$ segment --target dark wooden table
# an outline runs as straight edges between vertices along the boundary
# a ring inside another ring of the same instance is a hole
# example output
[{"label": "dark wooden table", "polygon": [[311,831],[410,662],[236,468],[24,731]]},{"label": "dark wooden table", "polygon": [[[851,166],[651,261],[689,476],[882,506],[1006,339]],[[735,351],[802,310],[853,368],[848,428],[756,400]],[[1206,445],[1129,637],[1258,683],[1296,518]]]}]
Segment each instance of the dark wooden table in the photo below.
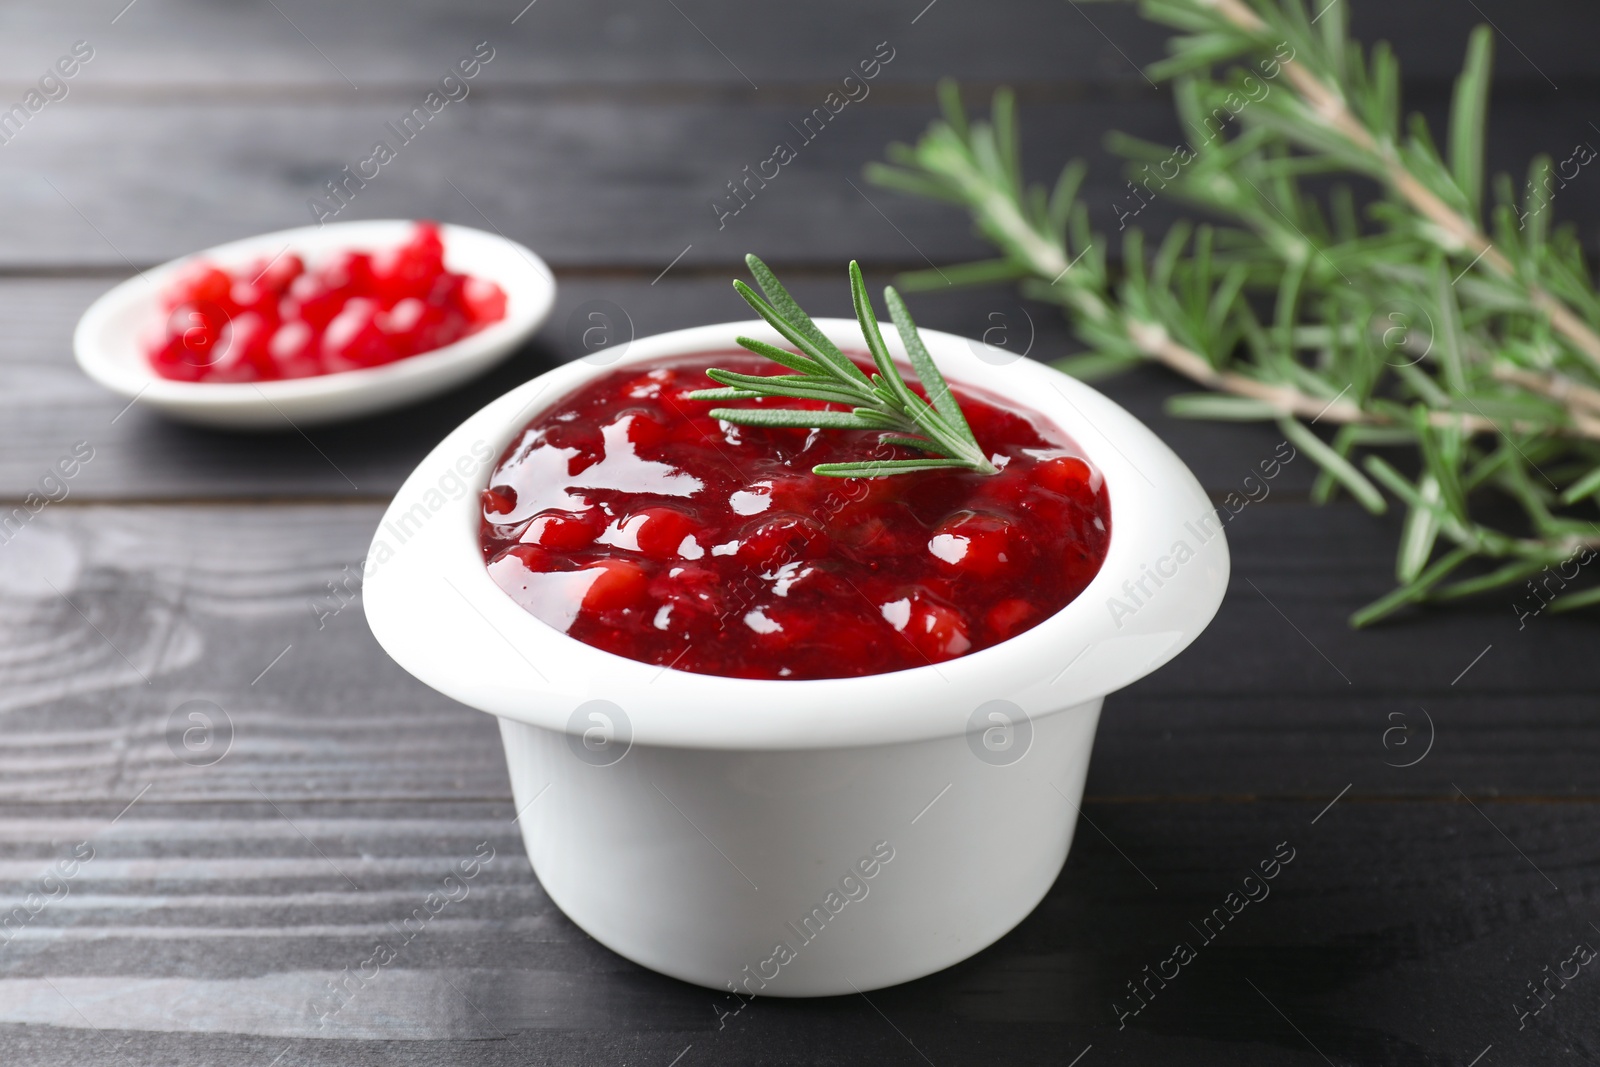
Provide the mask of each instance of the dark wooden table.
[{"label": "dark wooden table", "polygon": [[[646,972],[593,943],[547,901],[522,854],[494,722],[422,687],[380,653],[357,605],[329,592],[356,568],[387,496],[437,438],[493,395],[579,352],[571,322],[588,300],[620,305],[639,334],[744,316],[726,281],[750,249],[777,265],[815,311],[849,313],[840,268],[853,255],[882,283],[896,270],[980,254],[964,218],[865,186],[861,165],[925,125],[937,76],[1020,88],[1030,169],[1043,178],[1075,153],[1094,162],[1088,197],[1109,229],[1122,182],[1100,147],[1106,129],[1175,137],[1169,104],[1133,65],[1159,56],[1163,36],[1122,7],[1041,2],[598,3],[540,0],[317,4],[306,0],[83,0],[0,11],[0,109],[82,40],[94,57],[0,149],[0,507],[16,508],[79,440],[94,451],[67,491],[0,547],[0,900],[0,1021],[0,1064],[173,1064],[892,1063],[1553,1065],[1600,1062],[1600,977],[1584,967],[1525,1019],[1529,992],[1600,935],[1600,725],[1595,618],[1516,618],[1508,595],[1352,633],[1345,616],[1389,586],[1396,522],[1308,503],[1309,463],[1295,463],[1229,527],[1235,580],[1216,623],[1179,661],[1107,702],[1076,845],[1057,885],[1035,914],[997,945],[949,971],[865,998],[756,1003],[719,1025],[717,995]],[[560,276],[558,309],[537,340],[494,374],[423,406],[339,428],[239,438],[173,426],[92,386],[71,363],[70,329],[91,298],[134,270],[223,240],[311,221],[307,201],[483,41],[495,57],[340,217],[428,216],[502,231],[544,253]],[[1357,32],[1397,42],[1417,107],[1439,115],[1471,24],[1487,17],[1501,30],[1491,153],[1502,168],[1600,138],[1599,12],[1574,0],[1359,0]],[[328,1030],[316,1031],[307,1004],[483,841],[497,852],[470,897],[441,916]],[[1160,414],[1177,381],[1147,370],[1106,386],[1175,446],[1220,501],[1277,443],[1268,429],[1178,423]],[[749,207],[720,224],[710,204],[883,41],[894,53],[863,102],[849,105]],[[1046,359],[1073,348],[1057,315],[998,289],[918,298],[923,324],[974,335],[1002,322]],[[1296,858],[1211,942],[1194,928],[1284,841]],[[1182,940],[1198,944],[1197,958],[1121,1026],[1114,1005]],[[189,706],[216,708],[215,763],[172,742]],[[1600,178],[1586,175],[1555,201],[1593,246]]]}]

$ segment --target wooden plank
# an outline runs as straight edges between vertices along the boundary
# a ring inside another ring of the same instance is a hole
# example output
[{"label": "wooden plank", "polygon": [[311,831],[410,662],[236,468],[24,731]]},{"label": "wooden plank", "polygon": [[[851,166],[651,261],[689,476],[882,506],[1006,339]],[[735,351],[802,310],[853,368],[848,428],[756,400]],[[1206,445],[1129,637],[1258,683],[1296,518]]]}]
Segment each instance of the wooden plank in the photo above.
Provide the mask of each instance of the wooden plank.
[{"label": "wooden plank", "polygon": [[672,84],[754,93],[787,84],[836,82],[871,56],[878,42],[891,41],[893,59],[879,76],[883,81],[928,83],[945,74],[971,79],[1098,79],[1146,84],[1119,46],[1146,62],[1158,57],[1164,34],[1125,9],[1096,13],[1095,19],[1118,43],[1101,36],[1087,19],[1067,6],[1004,0],[980,10],[951,5],[923,12],[927,0],[865,6],[834,0],[800,9],[773,3],[748,5],[702,0],[677,5],[526,5],[477,0],[445,6],[424,2],[323,6],[285,0],[278,7],[222,9],[194,1],[130,12],[107,28],[119,5],[102,2],[105,18],[83,11],[17,13],[9,17],[16,28],[0,55],[11,78],[55,57],[50,50],[88,36],[100,49],[83,80],[123,86],[313,87],[343,94],[438,79],[480,40],[496,49],[484,83],[498,85],[621,87]]},{"label": "wooden plank", "polygon": [[[421,1],[321,5],[305,0],[233,8],[188,1],[141,5],[122,13],[126,0],[96,0],[92,4],[8,10],[0,54],[6,85],[20,85],[79,38],[93,42],[97,53],[81,81],[86,96],[95,85],[122,88],[314,88],[335,95],[437,79],[474,44],[487,39],[495,48],[492,83],[537,86],[678,84],[740,91],[841,78],[881,40],[891,40],[900,52],[882,76],[886,81],[927,83],[944,74],[965,79],[1096,82],[1144,87],[1137,65],[1160,58],[1167,33],[1122,5],[1074,11],[1070,6],[1012,0],[972,6],[903,0],[877,6],[830,0],[801,7],[698,0],[677,5],[537,5],[477,0],[441,5]],[[1600,28],[1593,6],[1570,0],[1539,5],[1537,16],[1511,0],[1485,0],[1474,7],[1405,0],[1393,4],[1357,4],[1351,16],[1359,37],[1395,41],[1408,76],[1449,80],[1459,69],[1468,28],[1491,20],[1510,37],[1499,48],[1502,82],[1561,82],[1593,75],[1585,44]]]},{"label": "wooden plank", "polygon": [[[737,265],[746,251],[760,248],[775,261],[833,264],[848,258],[920,267],[988,255],[960,211],[868,187],[860,171],[893,141],[915,139],[933,114],[930,92],[909,103],[867,101],[807,130],[802,123],[822,99],[774,103],[656,99],[626,106],[598,100],[535,102],[469,98],[442,111],[406,143],[388,129],[408,113],[411,102],[340,102],[310,108],[299,102],[178,100],[158,105],[87,99],[41,113],[0,154],[0,191],[15,208],[0,239],[0,267],[14,271],[77,269],[128,271],[231,239],[313,222],[312,198],[334,206],[324,183],[371,158],[381,138],[397,155],[351,196],[337,219],[427,216],[501,231],[535,249],[557,266],[632,267],[653,277],[676,260],[678,268]],[[1032,176],[1047,181],[1074,155],[1092,164],[1083,193],[1095,226],[1113,241],[1130,212],[1136,224],[1159,233],[1181,212],[1174,198],[1159,196],[1144,209],[1101,143],[1111,129],[1174,145],[1181,136],[1171,107],[1164,100],[1092,100],[1023,105],[1025,153]],[[1595,99],[1580,88],[1559,101],[1511,96],[1491,109],[1490,168],[1522,175],[1535,152],[1566,160],[1577,142],[1600,138],[1588,125]],[[1582,194],[1588,169],[1557,194],[1554,211],[1589,233],[1600,220],[1600,199]],[[1443,100],[1435,93],[1416,102],[1439,121]],[[785,166],[772,161],[780,142],[796,153]]]},{"label": "wooden plank", "polygon": [[[773,103],[659,101],[624,107],[604,101],[530,103],[471,99],[444,109],[407,143],[390,130],[420,101],[346,102],[310,108],[299,103],[178,101],[160,107],[89,100],[36,116],[0,157],[0,188],[19,208],[0,240],[0,267],[87,267],[128,270],[241,236],[316,222],[307,201],[327,195],[325,183],[372,156],[379,139],[397,151],[336,218],[433,217],[501,231],[535,249],[556,265],[633,266],[654,276],[681,254],[680,266],[737,264],[750,247],[767,248],[777,260],[834,262],[849,256],[891,263],[947,262],[984,253],[963,219],[943,206],[905,200],[865,185],[859,171],[891,141],[916,137],[933,113],[930,92],[917,103],[849,106],[827,122],[801,123],[823,99]],[[1042,179],[1067,155],[1044,146],[1063,145],[1105,161],[1098,142],[1110,127],[1166,139],[1175,122],[1168,104],[1155,101],[1036,104],[1026,115]],[[1109,207],[1123,183],[1106,162],[1085,194]],[[765,185],[755,173],[782,141],[796,153]],[[744,208],[727,184],[750,180]],[[105,167],[115,167],[116,182],[104,181]]]},{"label": "wooden plank", "polygon": [[[1356,803],[1347,798],[1328,810],[1320,802],[1090,804],[1064,873],[1036,912],[994,947],[944,973],[863,998],[802,1002],[757,1000],[731,1016],[733,1002],[627,964],[584,936],[548,903],[509,832],[509,805],[286,805],[281,816],[264,804],[143,805],[98,831],[61,825],[84,807],[10,811],[0,818],[0,861],[10,893],[25,893],[34,879],[8,876],[19,863],[44,871],[77,839],[94,847],[62,898],[42,908],[0,954],[0,1034],[9,1062],[288,1062],[523,1063],[531,1056],[569,1062],[669,1062],[691,1046],[697,1063],[930,1062],[1065,1063],[1091,1045],[1101,1060],[1219,1064],[1466,1062],[1492,1044],[1504,1062],[1560,1062],[1563,1050],[1600,1039],[1587,985],[1576,977],[1536,1016],[1517,1018],[1527,987],[1595,937],[1581,902],[1600,887],[1586,829],[1598,815],[1594,804]],[[465,895],[401,948],[402,955],[319,1029],[309,1007],[344,968],[360,962],[457,862],[485,847],[495,850]],[[1191,946],[1193,961],[1149,985],[1140,1011],[1128,988],[1172,956],[1176,942]],[[228,864],[301,866],[283,875],[228,876]],[[1244,879],[1275,855],[1285,858],[1270,881]]]},{"label": "wooden plank", "polygon": [[[636,276],[561,276],[556,310],[534,345],[488,375],[449,394],[391,415],[309,431],[315,447],[286,424],[283,433],[241,436],[196,430],[170,424],[137,404],[124,413],[125,402],[87,380],[70,360],[71,331],[78,315],[112,280],[0,279],[0,483],[0,499],[22,500],[57,459],[81,439],[95,447],[94,457],[70,483],[71,500],[330,496],[387,498],[438,439],[487,401],[554,364],[582,356],[587,313],[601,300],[620,310],[635,337],[712,322],[748,319],[751,313],[730,289],[731,269],[701,273],[676,270],[655,282]],[[1220,495],[1237,490],[1281,439],[1271,425],[1212,425],[1164,417],[1163,398],[1185,388],[1173,375],[1153,369],[1103,383],[1101,388],[1151,425],[1192,465],[1206,486]],[[1043,360],[1062,357],[1078,348],[1058,308],[1016,298],[1007,287],[911,296],[910,303],[921,325],[990,341]],[[818,271],[785,272],[800,300],[819,314],[852,317],[841,265]],[[1278,493],[1304,493],[1313,474],[1304,463],[1286,467],[1269,488]],[[892,279],[888,272],[868,272],[874,290]]]},{"label": "wooden plank", "polygon": [[[453,705],[394,669],[370,636],[358,604],[360,563],[381,509],[368,505],[337,508],[75,510],[43,514],[3,549],[4,589],[15,611],[7,625],[4,704],[14,734],[1,757],[0,791],[12,799],[128,794],[150,786],[156,794],[249,797],[260,795],[498,796],[506,789],[492,720]],[[215,722],[216,748],[185,749],[181,739],[191,703]]]},{"label": "wooden plank", "polygon": [[[9,608],[0,621],[1,802],[126,802],[142,790],[158,801],[358,800],[502,800],[508,792],[492,719],[446,700],[400,671],[373,641],[358,604],[359,564],[381,511],[378,504],[266,506],[64,506],[48,509],[0,552],[0,594]],[[1351,784],[1354,796],[1454,797],[1457,786],[1485,795],[1600,797],[1600,726],[1591,714],[1594,619],[1539,616],[1518,633],[1513,615],[1497,598],[1359,633],[1345,629],[1344,617],[1388,582],[1388,535],[1348,503],[1323,509],[1269,502],[1243,511],[1229,529],[1235,578],[1219,616],[1194,647],[1155,675],[1108,699],[1088,789],[1099,798],[1252,796],[1330,797]],[[213,719],[214,748],[203,734],[182,745],[192,709]]]}]

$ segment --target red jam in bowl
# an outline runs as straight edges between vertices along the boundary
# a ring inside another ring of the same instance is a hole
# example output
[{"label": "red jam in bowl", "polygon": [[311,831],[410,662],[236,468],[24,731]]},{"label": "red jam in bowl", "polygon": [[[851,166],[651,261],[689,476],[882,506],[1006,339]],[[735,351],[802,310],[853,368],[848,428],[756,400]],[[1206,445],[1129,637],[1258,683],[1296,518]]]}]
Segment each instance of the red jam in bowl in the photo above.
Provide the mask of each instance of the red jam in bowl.
[{"label": "red jam in bowl", "polygon": [[[492,579],[528,612],[580,641],[635,660],[698,673],[754,678],[814,679],[883,673],[937,663],[996,644],[1037,625],[1085,589],[1103,562],[1110,534],[1109,503],[1102,478],[1062,432],[1038,415],[968,389],[953,389],[980,444],[1002,469],[997,475],[938,469],[871,479],[840,479],[811,474],[814,464],[869,458],[915,458],[916,451],[877,445],[875,432],[752,428],[709,418],[713,403],[687,400],[686,393],[711,386],[703,371],[714,366],[751,374],[784,373],[782,367],[742,352],[717,352],[616,370],[574,393],[526,426],[501,456],[482,495],[481,547]],[[766,399],[760,406],[826,407],[812,402]]]},{"label": "red jam in bowl", "polygon": [[146,354],[154,371],[164,378],[193,382],[246,382],[306,377],[381,365],[446,346],[506,317],[506,295],[495,283],[446,270],[439,227],[424,221],[405,244],[382,252],[346,251],[311,270],[291,251],[232,272],[211,264],[198,263],[163,293],[164,329],[147,347]]}]

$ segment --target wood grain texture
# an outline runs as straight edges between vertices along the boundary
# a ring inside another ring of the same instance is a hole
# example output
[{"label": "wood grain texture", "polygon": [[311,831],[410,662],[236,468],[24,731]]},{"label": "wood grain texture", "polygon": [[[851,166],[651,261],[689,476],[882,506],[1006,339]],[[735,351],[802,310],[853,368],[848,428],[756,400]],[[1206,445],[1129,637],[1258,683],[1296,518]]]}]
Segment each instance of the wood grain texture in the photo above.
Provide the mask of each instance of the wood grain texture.
[{"label": "wood grain texture", "polygon": [[[227,104],[187,100],[160,105],[68,100],[37,115],[0,156],[0,189],[20,209],[0,240],[0,267],[91,267],[130,270],[238,237],[316,222],[307,200],[327,196],[325,183],[371,156],[380,139],[397,151],[336,218],[432,217],[501,232],[532,247],[556,266],[632,266],[653,276],[684,252],[680,266],[738,264],[749,247],[779,248],[789,262],[835,262],[848,257],[921,266],[984,253],[955,211],[866,187],[860,169],[893,140],[915,138],[933,115],[931,91],[915,103],[849,105],[826,122],[802,127],[825,94],[772,103],[642,101],[624,108],[607,101],[523,102],[472,98],[446,107],[406,143],[389,129],[423,101],[416,98],[317,105],[254,99]],[[1087,152],[1101,161],[1087,196],[1107,204],[1105,223],[1116,224],[1109,206],[1123,183],[1098,146],[1104,131],[1116,127],[1165,140],[1175,125],[1169,104],[1154,101],[1035,104],[1027,116],[1043,178],[1073,153]],[[797,154],[764,188],[752,177],[745,208],[723,220],[719,212],[740,208],[727,183],[746,180],[783,142]],[[114,187],[100,177],[107,166],[119,175]]]},{"label": "wood grain texture", "polygon": [[[20,7],[6,12],[0,54],[5,83],[21,84],[76,39],[89,39],[98,49],[83,86],[128,89],[317,90],[334,97],[434,80],[472,44],[487,39],[497,47],[492,80],[498,85],[636,87],[676,85],[742,92],[766,91],[787,84],[830,81],[845,74],[871,45],[886,38],[904,49],[884,79],[926,85],[944,74],[967,79],[1146,87],[1137,65],[1159,58],[1168,32],[1140,21],[1130,5],[1074,6],[1042,0],[1000,0],[982,5],[905,0],[869,5],[837,0],[801,5],[692,0],[673,6],[609,1],[579,4],[501,0],[465,0],[445,6],[423,0],[322,5],[306,0],[240,6],[195,0],[140,4],[120,15],[128,0],[93,0],[81,4]],[[1502,27],[1500,80],[1511,84],[1594,77],[1588,43],[1600,29],[1594,8],[1577,0],[1547,0],[1535,8],[1509,0],[1482,0],[1474,5],[1405,0],[1357,6],[1352,15],[1355,32],[1366,41],[1395,40],[1408,76],[1447,81],[1457,74],[1470,26],[1488,20]]]},{"label": "wood grain texture", "polygon": [[[130,271],[229,240],[314,222],[310,199],[332,205],[324,184],[372,155],[380,139],[397,152],[335,218],[430,217],[505,233],[562,267],[629,267],[652,278],[680,256],[678,267],[737,266],[752,247],[784,263],[835,264],[849,258],[919,268],[989,255],[960,211],[867,186],[861,172],[891,141],[916,139],[934,114],[931,88],[910,103],[868,100],[806,130],[803,120],[823,104],[823,93],[783,100],[678,102],[665,95],[620,106],[607,100],[516,101],[468,98],[439,112],[406,143],[388,129],[421,102],[422,93],[376,102],[307,103],[266,99],[168,101],[67,99],[40,112],[0,153],[0,193],[13,208],[0,239],[0,269]],[[1082,157],[1092,165],[1082,196],[1119,257],[1124,214],[1146,231],[1161,232],[1182,212],[1173,197],[1158,197],[1144,209],[1101,142],[1111,129],[1174,145],[1182,135],[1170,103],[1158,99],[1025,102],[1021,109],[1026,166],[1034,179],[1049,182],[1069,159]],[[1577,143],[1600,140],[1589,124],[1596,96],[1577,87],[1567,92],[1501,99],[1492,106],[1489,170],[1523,175],[1536,152],[1564,161]],[[1592,241],[1600,200],[1582,192],[1595,177],[1585,170],[1553,202],[1557,218],[1576,222]],[[1446,96],[1434,91],[1415,99],[1442,138]],[[769,182],[753,176],[781,142],[796,154]]]},{"label": "wood grain texture", "polygon": [[[0,871],[43,870],[73,842],[88,841],[95,855],[0,953],[0,1039],[9,1063],[255,1062],[358,1063],[668,1062],[691,1045],[695,1063],[929,1063],[1066,1062],[1090,1044],[1103,1062],[1216,1064],[1465,1063],[1491,1043],[1506,1062],[1579,1063],[1598,1038],[1586,971],[1519,1031],[1518,994],[1594,935],[1585,903],[1596,890],[1593,850],[1583,842],[1594,804],[1374,804],[1345,799],[1326,812],[1320,802],[1090,804],[1064,873],[1038,910],[996,946],[943,973],[865,998],[751,1003],[736,1015],[722,996],[656,976],[617,958],[575,929],[544,897],[509,826],[510,804],[398,802],[383,805],[142,802],[111,827],[87,818],[86,806],[12,808],[0,818]],[[310,1008],[342,970],[369,956],[460,859],[493,849],[467,893],[400,948],[400,958],[321,1026]],[[1127,989],[1183,942],[1197,957],[1119,1028],[1117,1009],[1137,1006]],[[1198,927],[1279,846],[1294,858],[1226,924]]]}]

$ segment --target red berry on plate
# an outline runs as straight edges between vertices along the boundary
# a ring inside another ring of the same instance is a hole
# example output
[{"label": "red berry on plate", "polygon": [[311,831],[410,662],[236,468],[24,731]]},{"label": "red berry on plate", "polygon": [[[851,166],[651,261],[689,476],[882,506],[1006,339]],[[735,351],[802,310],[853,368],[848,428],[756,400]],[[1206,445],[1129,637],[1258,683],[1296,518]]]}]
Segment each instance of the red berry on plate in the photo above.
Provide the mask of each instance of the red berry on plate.
[{"label": "red berry on plate", "polygon": [[379,307],[376,301],[364,298],[350,300],[328,326],[323,336],[322,352],[331,365],[357,368],[374,366],[391,361],[397,356],[394,347],[377,322]]},{"label": "red berry on plate", "polygon": [[192,273],[178,282],[173,291],[176,303],[204,303],[223,304],[230,298],[234,280],[224,271],[207,263],[193,269]]},{"label": "red berry on plate", "polygon": [[262,264],[254,270],[253,277],[258,285],[262,286],[267,292],[281,296],[304,271],[304,263],[299,255],[285,252],[272,261]]},{"label": "red berry on plate", "polygon": [[[420,224],[402,246],[377,253],[344,249],[309,272],[300,256],[290,251],[233,272],[205,262],[189,266],[161,298],[171,315],[164,335],[145,346],[153,368],[164,377],[195,381],[238,381],[301,377],[377,365],[443,347],[505,316],[505,294],[492,282],[444,270],[442,237],[434,223]],[[265,325],[230,328],[228,323],[246,313],[257,315]],[[245,334],[250,342],[234,352]]]},{"label": "red berry on plate", "polygon": [[507,308],[507,297],[504,291],[495,283],[480,278],[468,278],[464,285],[462,294],[469,318],[475,323],[486,325],[505,319]]},{"label": "red berry on plate", "polygon": [[343,291],[346,296],[376,296],[376,279],[372,257],[369,253],[352,251],[344,253],[328,268],[324,271],[322,281],[328,290]]},{"label": "red berry on plate", "polygon": [[190,301],[176,307],[169,316],[167,326],[170,335],[179,347],[175,352],[185,362],[194,367],[205,368],[213,365],[226,354],[222,345],[225,332],[232,316],[221,305],[213,301]]}]

